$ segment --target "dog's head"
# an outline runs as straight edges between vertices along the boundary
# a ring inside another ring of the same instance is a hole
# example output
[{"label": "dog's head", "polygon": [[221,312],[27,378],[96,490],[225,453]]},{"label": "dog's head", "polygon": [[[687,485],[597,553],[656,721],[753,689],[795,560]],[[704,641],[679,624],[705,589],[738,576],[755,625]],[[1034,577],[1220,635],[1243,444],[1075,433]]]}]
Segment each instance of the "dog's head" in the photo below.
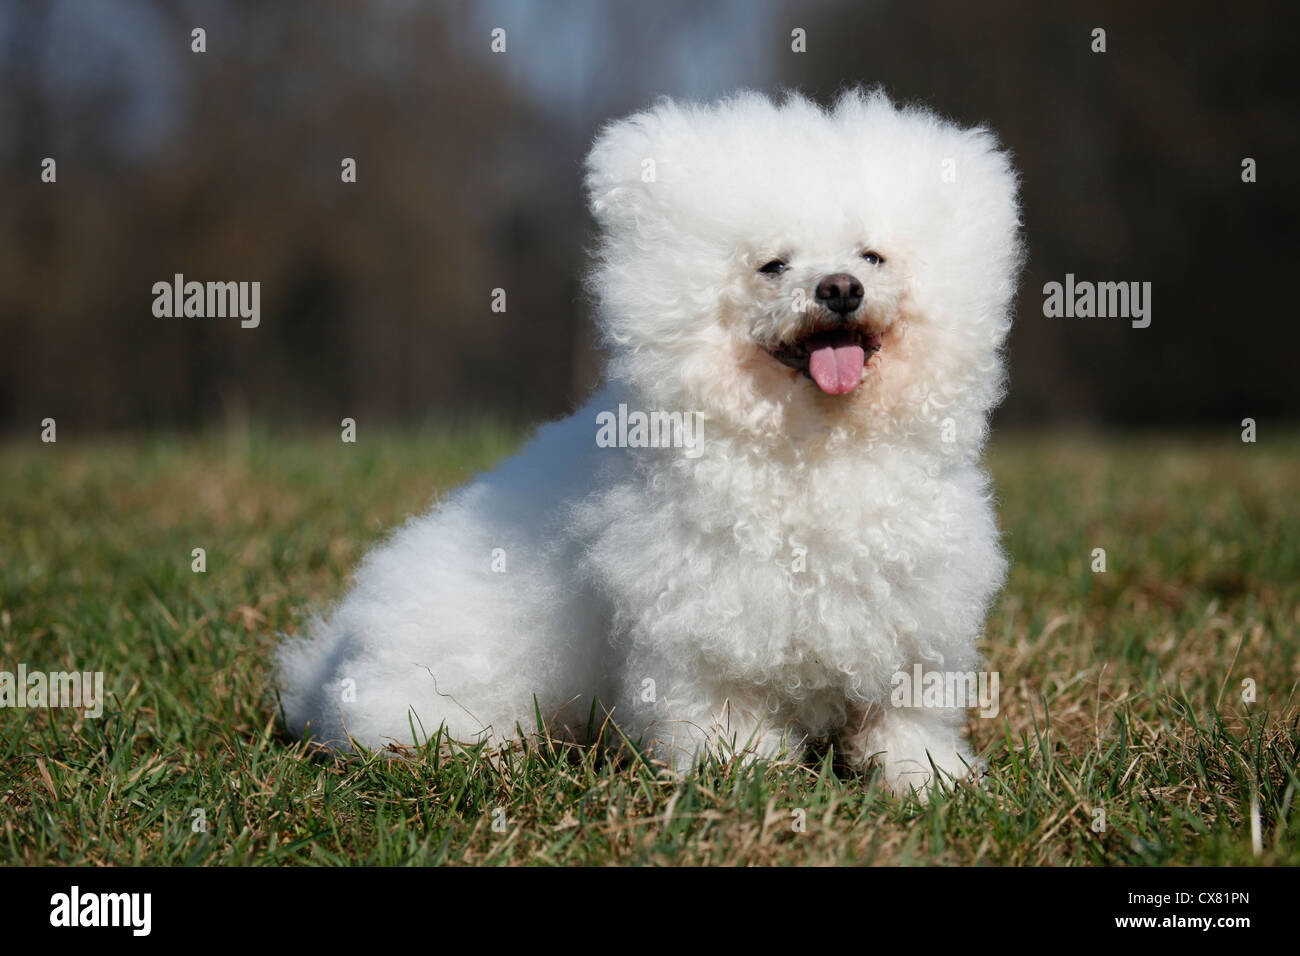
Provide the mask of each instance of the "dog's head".
[{"label": "dog's head", "polygon": [[832,434],[853,439],[931,441],[969,450],[982,442],[987,412],[1002,394],[1000,349],[1010,324],[1008,309],[1020,260],[1015,173],[987,130],[964,130],[919,109],[896,109],[883,94],[852,91],[827,110],[795,95],[778,105],[760,94],[742,94],[707,107],[666,102],[604,128],[587,159],[587,189],[603,237],[590,280],[604,339],[611,350],[610,376],[628,383],[647,404],[663,410],[702,411],[711,424],[761,438],[800,441]]}]

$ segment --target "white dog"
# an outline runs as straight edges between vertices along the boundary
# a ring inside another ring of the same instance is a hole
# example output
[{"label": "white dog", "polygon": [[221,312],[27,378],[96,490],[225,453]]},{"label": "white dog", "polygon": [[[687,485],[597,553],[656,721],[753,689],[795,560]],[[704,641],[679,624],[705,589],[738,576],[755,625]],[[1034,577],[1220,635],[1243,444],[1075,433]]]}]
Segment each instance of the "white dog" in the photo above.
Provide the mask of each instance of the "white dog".
[{"label": "white dog", "polygon": [[539,714],[555,734],[583,735],[594,708],[679,770],[707,753],[789,758],[807,738],[834,733],[851,762],[878,763],[890,788],[904,792],[967,774],[971,761],[958,707],[893,707],[896,678],[917,666],[950,673],[978,668],[975,642],[1005,568],[981,457],[989,412],[1003,393],[1001,350],[1021,257],[1015,173],[989,131],[956,127],[919,108],[895,108],[882,93],[849,92],[828,111],[796,95],[779,104],[749,92],[707,107],[666,101],[603,129],[588,157],[586,186],[603,237],[590,282],[609,355],[606,383],[573,417],[543,427],[523,452],[401,529],[366,558],[342,604],[279,655],[282,702],[290,727],[336,746],[408,743],[443,728],[455,740],[503,739],[534,730]]}]

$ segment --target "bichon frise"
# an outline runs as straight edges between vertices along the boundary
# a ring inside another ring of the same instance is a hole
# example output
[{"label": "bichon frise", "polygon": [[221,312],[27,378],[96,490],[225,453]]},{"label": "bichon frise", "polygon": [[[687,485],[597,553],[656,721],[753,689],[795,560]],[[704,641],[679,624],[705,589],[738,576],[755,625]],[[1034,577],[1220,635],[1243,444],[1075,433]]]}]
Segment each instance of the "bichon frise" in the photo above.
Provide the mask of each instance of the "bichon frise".
[{"label": "bichon frise", "polygon": [[408,743],[443,727],[453,740],[505,740],[545,720],[554,735],[583,735],[594,708],[679,770],[706,753],[788,758],[807,738],[832,734],[855,765],[877,761],[890,788],[903,792],[966,775],[971,763],[959,707],[899,707],[891,691],[918,666],[951,674],[977,669],[976,639],[1005,567],[980,454],[1004,381],[1001,354],[1020,257],[1016,173],[988,130],[959,128],[921,109],[894,107],[883,94],[853,91],[828,110],[796,95],[778,104],[750,92],[707,106],[664,102],[603,129],[587,159],[586,187],[602,236],[590,282],[609,359],[605,385],[573,417],[543,427],[521,453],[399,530],[366,558],[341,605],[280,651],[281,700],[290,727],[338,747]]}]

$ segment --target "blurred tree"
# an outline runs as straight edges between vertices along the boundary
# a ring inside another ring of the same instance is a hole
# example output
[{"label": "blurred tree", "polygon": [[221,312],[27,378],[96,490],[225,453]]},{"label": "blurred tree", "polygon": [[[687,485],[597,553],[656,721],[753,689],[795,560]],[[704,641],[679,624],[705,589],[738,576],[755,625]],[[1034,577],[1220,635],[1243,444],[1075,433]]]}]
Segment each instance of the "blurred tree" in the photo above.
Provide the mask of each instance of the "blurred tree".
[{"label": "blurred tree", "polygon": [[[29,432],[45,416],[59,417],[67,435],[102,427],[198,426],[231,415],[333,427],[341,417],[407,421],[467,413],[531,421],[561,413],[599,374],[580,283],[588,224],[581,198],[581,157],[598,121],[667,94],[709,98],[740,86],[785,83],[827,100],[844,85],[883,82],[895,97],[921,100],[964,122],[988,122],[1017,154],[1030,256],[1010,346],[1013,377],[1004,422],[1187,423],[1300,414],[1291,372],[1300,337],[1283,284],[1297,252],[1296,87],[1290,63],[1300,8],[1179,7],[1177,12],[1110,1],[1089,9],[1000,0],[973,6],[731,0],[620,4],[559,0],[544,7],[520,1],[359,5],[333,0],[302,4],[11,0],[0,9],[0,425]],[[1041,287],[1069,272],[1083,279],[1153,282],[1153,325],[1138,331],[1117,320],[1044,319]],[[262,326],[244,331],[232,320],[153,318],[151,285],[179,272],[192,279],[261,281]],[[508,54],[489,53],[489,26],[502,22],[512,31]],[[1258,160],[1259,182],[1240,182],[1242,157]],[[57,185],[39,181],[44,157],[58,160]],[[207,29],[207,53],[189,51],[193,26]],[[1090,51],[1093,27],[1107,28],[1107,53]],[[357,183],[340,181],[343,157],[357,159]],[[792,28],[806,30],[808,53],[790,51]],[[506,289],[508,312],[490,310],[495,288]]]}]

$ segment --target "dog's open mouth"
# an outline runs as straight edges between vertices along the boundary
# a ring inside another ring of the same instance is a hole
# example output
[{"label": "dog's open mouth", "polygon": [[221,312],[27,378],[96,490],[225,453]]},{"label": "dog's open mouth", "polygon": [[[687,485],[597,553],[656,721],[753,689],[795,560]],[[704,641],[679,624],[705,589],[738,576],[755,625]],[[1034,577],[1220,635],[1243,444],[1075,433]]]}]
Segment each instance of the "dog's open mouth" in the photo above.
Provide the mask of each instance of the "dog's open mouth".
[{"label": "dog's open mouth", "polygon": [[771,355],[783,364],[802,372],[827,395],[841,395],[851,393],[862,381],[866,360],[881,347],[881,333],[869,334],[857,327],[825,331],[814,331],[793,341],[768,350]]}]

